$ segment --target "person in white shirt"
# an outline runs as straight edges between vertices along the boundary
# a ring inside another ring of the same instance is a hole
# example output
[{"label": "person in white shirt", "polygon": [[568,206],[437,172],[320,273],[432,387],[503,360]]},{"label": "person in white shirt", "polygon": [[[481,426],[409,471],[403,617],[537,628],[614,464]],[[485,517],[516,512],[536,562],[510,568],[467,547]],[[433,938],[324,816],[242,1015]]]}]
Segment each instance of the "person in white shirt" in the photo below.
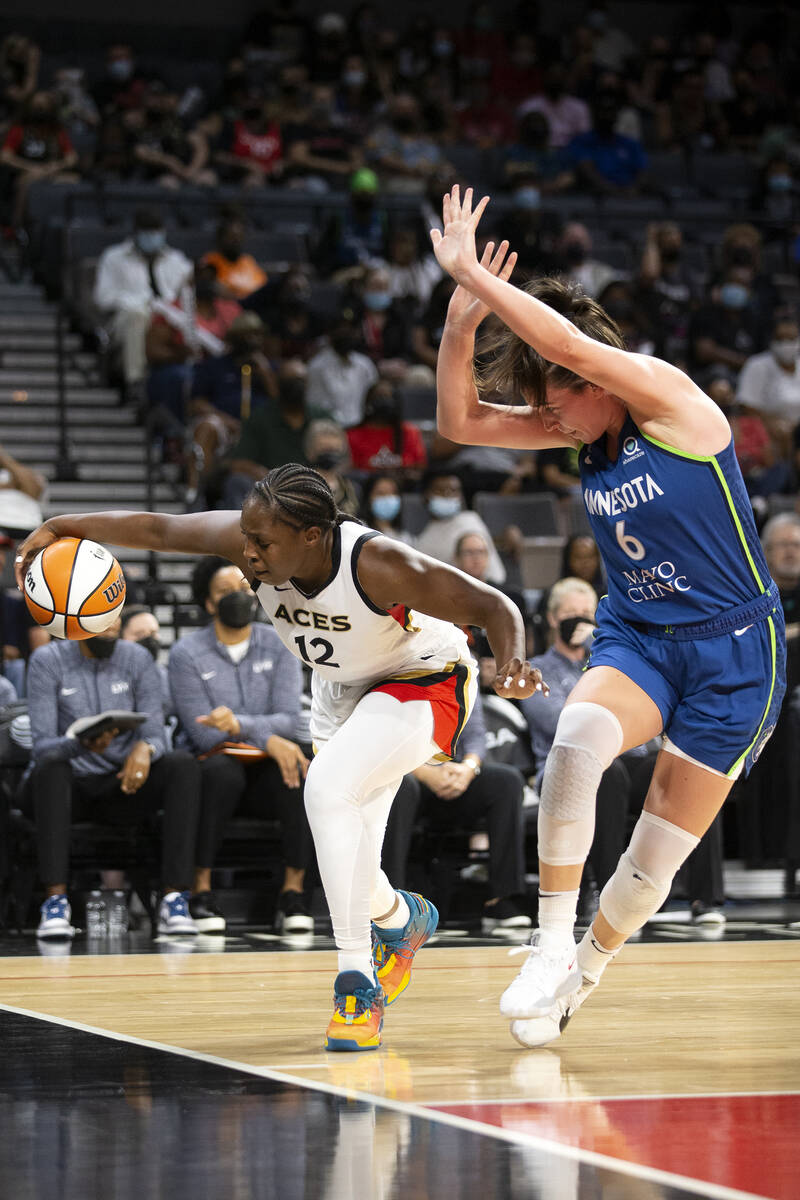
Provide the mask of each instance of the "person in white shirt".
[{"label": "person in white shirt", "polygon": [[389,240],[389,260],[385,267],[388,271],[391,295],[394,299],[410,301],[421,311],[427,306],[434,288],[444,275],[432,253],[421,253],[416,233],[411,228],[397,228]]},{"label": "person in white shirt", "polygon": [[549,64],[544,74],[542,93],[528,98],[520,106],[516,113],[518,120],[531,112],[541,112],[546,116],[549,126],[550,146],[554,148],[564,147],[577,134],[587,132],[591,129],[591,113],[585,101],[566,92],[566,69],[561,62]]},{"label": "person in white shirt", "polygon": [[193,274],[192,263],[183,252],[167,245],[163,221],[156,209],[140,208],[135,212],[133,237],[106,249],[99,258],[93,296],[94,303],[105,315],[111,343],[120,352],[126,393],[134,395],[141,391],[146,374],[145,338],[154,302],[159,300],[171,303],[179,299],[182,291],[190,288]]},{"label": "person in white shirt", "polygon": [[609,264],[592,257],[593,244],[590,232],[586,226],[578,222],[569,222],[564,227],[558,247],[564,261],[563,276],[567,279],[578,283],[587,295],[597,299],[610,282],[621,279],[623,273]]},{"label": "person in white shirt", "polygon": [[791,455],[792,434],[800,419],[800,329],[797,318],[792,314],[782,314],[774,323],[769,349],[746,359],[739,376],[736,400],[741,407],[752,410],[762,418],[783,457]]},{"label": "person in white shirt", "polygon": [[308,363],[306,395],[307,409],[320,409],[328,414],[346,429],[357,424],[363,419],[366,394],[378,378],[378,372],[371,359],[356,349],[359,343],[358,329],[352,319],[343,317],[331,331],[328,345],[318,352]]},{"label": "person in white shirt", "polygon": [[483,537],[489,551],[489,561],[486,570],[486,580],[494,585],[502,585],[506,578],[506,572],[488,529],[478,513],[464,508],[464,497],[460,479],[447,468],[433,468],[426,475],[423,485],[423,491],[430,518],[416,540],[416,547],[422,553],[450,565],[456,565],[456,554],[459,541],[466,533],[476,533]]}]

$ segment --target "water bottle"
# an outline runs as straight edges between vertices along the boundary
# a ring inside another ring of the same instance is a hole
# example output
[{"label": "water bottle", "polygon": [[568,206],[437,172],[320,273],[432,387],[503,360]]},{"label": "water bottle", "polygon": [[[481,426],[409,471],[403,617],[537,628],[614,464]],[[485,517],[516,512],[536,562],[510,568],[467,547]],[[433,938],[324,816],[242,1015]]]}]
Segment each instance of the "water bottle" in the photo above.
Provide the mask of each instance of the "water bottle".
[{"label": "water bottle", "polygon": [[128,910],[126,896],[124,890],[114,890],[110,898],[108,914],[108,932],[113,937],[126,933],[128,929]]},{"label": "water bottle", "polygon": [[96,938],[104,936],[107,932],[107,909],[100,890],[93,890],[86,904],[86,930],[88,938]]}]

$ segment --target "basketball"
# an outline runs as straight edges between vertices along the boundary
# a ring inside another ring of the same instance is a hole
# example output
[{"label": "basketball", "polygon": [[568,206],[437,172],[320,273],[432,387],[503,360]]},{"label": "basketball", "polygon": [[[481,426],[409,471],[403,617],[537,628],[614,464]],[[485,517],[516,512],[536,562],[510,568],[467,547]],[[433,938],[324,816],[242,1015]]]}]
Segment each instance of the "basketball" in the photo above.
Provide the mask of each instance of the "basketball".
[{"label": "basketball", "polygon": [[26,604],[35,621],[56,638],[82,640],[104,632],[117,618],[125,601],[126,587],[123,572],[115,557],[104,547],[94,541],[72,537],[64,537],[49,545],[34,558],[25,574],[24,591]]}]

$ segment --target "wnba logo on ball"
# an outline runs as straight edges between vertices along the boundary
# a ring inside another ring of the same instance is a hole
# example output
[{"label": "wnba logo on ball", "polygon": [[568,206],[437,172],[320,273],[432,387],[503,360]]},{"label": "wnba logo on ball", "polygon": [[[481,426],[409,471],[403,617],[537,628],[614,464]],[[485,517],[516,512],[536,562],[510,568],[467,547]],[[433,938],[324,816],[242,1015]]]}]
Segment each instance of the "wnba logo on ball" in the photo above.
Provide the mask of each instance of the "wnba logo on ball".
[{"label": "wnba logo on ball", "polygon": [[110,605],[115,599],[123,594],[125,589],[124,579],[119,575],[109,586],[103,589],[103,596]]},{"label": "wnba logo on ball", "polygon": [[644,451],[640,449],[638,441],[635,437],[627,437],[623,443],[623,464],[626,464],[643,455]]}]

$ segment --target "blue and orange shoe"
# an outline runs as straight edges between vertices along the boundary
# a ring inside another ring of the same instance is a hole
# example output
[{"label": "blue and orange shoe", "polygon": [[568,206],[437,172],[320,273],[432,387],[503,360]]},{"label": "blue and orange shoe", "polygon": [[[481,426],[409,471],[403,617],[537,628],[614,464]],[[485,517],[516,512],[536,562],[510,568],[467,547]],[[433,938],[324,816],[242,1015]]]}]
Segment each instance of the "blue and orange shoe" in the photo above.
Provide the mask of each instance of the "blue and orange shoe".
[{"label": "blue and orange shoe", "polygon": [[357,1051],[377,1049],[380,1045],[384,1008],[384,997],[383,990],[359,971],[346,971],[338,974],[334,984],[334,1012],[328,1027],[324,1049],[332,1051]]},{"label": "blue and orange shoe", "polygon": [[395,930],[382,928],[373,923],[373,962],[378,980],[384,992],[386,1006],[392,1004],[406,988],[410,981],[413,960],[416,953],[430,938],[437,928],[439,915],[435,906],[420,895],[398,889],[398,894],[404,898],[410,910],[410,917],[404,928]]}]

